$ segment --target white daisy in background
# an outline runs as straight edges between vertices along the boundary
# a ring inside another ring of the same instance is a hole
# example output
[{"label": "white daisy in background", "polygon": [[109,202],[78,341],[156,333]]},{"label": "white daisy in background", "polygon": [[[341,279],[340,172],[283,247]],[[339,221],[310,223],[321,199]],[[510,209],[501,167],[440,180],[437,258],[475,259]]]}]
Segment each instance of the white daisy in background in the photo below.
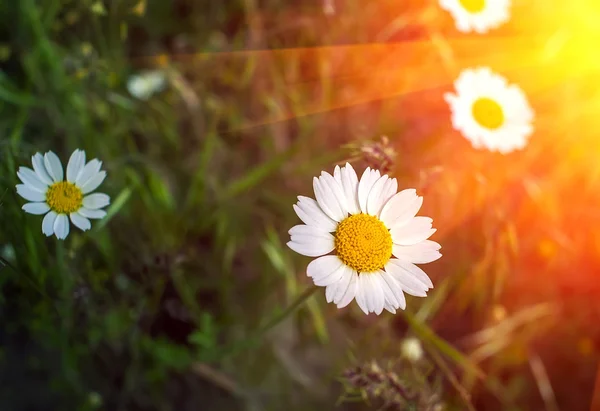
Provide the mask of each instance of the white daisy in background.
[{"label": "white daisy in background", "polygon": [[298,216],[305,224],[294,226],[289,232],[291,240],[286,244],[293,250],[305,256],[316,257],[307,267],[307,275],[313,279],[315,285],[326,287],[326,299],[341,308],[345,307],[354,299],[366,314],[373,312],[378,315],[385,309],[393,313],[399,308],[405,310],[406,304],[404,293],[424,297],[433,284],[424,271],[417,267],[415,263],[428,263],[441,257],[439,244],[427,240],[436,230],[432,228],[432,219],[427,217],[414,217],[421,207],[423,199],[416,195],[416,190],[408,189],[397,193],[397,180],[367,167],[359,181],[353,167],[347,163],[345,167],[336,166],[333,176],[323,171],[320,178],[315,177],[313,183],[316,200],[300,195],[294,209]]},{"label": "white daisy in background", "polygon": [[85,152],[81,150],[75,150],[69,160],[66,172],[66,180],[63,180],[64,174],[63,167],[57,155],[51,151],[43,155],[37,152],[32,158],[33,170],[26,167],[20,167],[17,174],[23,184],[18,184],[16,188],[19,195],[30,202],[24,205],[22,209],[29,213],[37,215],[45,214],[42,224],[42,231],[47,237],[55,234],[58,239],[64,239],[68,236],[70,229],[69,218],[75,226],[84,231],[91,228],[90,219],[102,219],[107,213],[100,209],[111,203],[108,195],[101,193],[89,194],[102,183],[106,176],[106,171],[100,171],[102,164],[99,160],[93,159],[86,164]]},{"label": "white daisy in background", "polygon": [[518,149],[523,149],[526,145],[529,137],[533,132],[533,125],[534,113],[523,91],[517,85],[509,85],[504,77],[494,73],[488,68],[465,69],[454,83],[456,94],[447,93],[443,96],[450,106],[452,123],[454,128],[459,131],[469,140],[475,148],[485,148],[505,154]]},{"label": "white daisy in background", "polygon": [[155,70],[153,71],[146,71],[136,75],[132,75],[128,80],[127,85],[127,89],[131,95],[141,100],[147,100],[154,94],[163,90],[167,83],[166,74],[161,70]]},{"label": "white daisy in background", "polygon": [[459,31],[464,32],[474,31],[480,34],[485,33],[500,26],[509,20],[511,0],[440,0],[439,2],[441,7],[450,13],[455,21],[456,27]]}]

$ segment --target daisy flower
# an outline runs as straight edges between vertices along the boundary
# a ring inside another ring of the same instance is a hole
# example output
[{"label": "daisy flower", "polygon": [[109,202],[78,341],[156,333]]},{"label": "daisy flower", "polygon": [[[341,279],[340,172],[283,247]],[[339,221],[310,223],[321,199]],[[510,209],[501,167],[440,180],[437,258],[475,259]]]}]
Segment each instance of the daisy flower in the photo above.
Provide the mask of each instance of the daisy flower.
[{"label": "daisy flower", "polygon": [[422,297],[434,286],[426,273],[414,264],[434,261],[441,257],[439,244],[427,240],[436,230],[432,228],[432,219],[427,217],[414,217],[421,207],[423,199],[417,195],[415,189],[407,189],[397,193],[397,180],[369,168],[365,170],[360,180],[351,165],[347,163],[345,167],[336,166],[334,175],[324,172],[313,180],[313,184],[316,200],[301,195],[293,207],[297,215],[306,224],[294,226],[289,232],[291,240],[286,244],[293,250],[303,255],[317,258],[308,264],[307,273],[317,286],[326,287],[326,300],[342,308],[355,299],[361,309],[367,314],[373,312],[378,315],[385,309],[393,313],[406,307],[405,293]]},{"label": "daisy flower", "polygon": [[153,71],[147,71],[130,77],[127,83],[127,89],[131,95],[141,100],[147,100],[154,94],[163,90],[166,85],[166,74],[161,70],[155,70]]},{"label": "daisy flower", "polygon": [[509,20],[510,15],[509,10],[511,4],[511,0],[440,0],[440,6],[451,14],[455,21],[456,27],[460,32],[468,32],[473,31],[482,34],[498,27]]},{"label": "daisy flower", "polygon": [[469,140],[475,148],[485,148],[505,154],[515,150],[524,148],[533,130],[532,125],[534,114],[523,91],[517,85],[509,85],[504,77],[494,73],[488,68],[465,69],[454,83],[456,94],[447,93],[443,96],[451,108],[453,127],[460,132]]},{"label": "daisy flower", "polygon": [[29,213],[37,215],[45,214],[42,224],[42,231],[47,237],[55,234],[58,239],[64,239],[68,236],[70,229],[69,219],[76,226],[84,232],[92,227],[89,219],[102,219],[107,213],[100,209],[111,203],[108,195],[101,193],[89,194],[102,183],[106,176],[106,171],[99,171],[103,163],[95,158],[86,164],[85,152],[81,150],[75,150],[70,157],[66,171],[66,180],[63,180],[64,174],[63,167],[57,155],[51,151],[43,155],[37,152],[32,158],[33,170],[26,167],[20,167],[17,174],[23,184],[18,184],[16,188],[19,195],[30,202],[24,205],[22,209]]}]

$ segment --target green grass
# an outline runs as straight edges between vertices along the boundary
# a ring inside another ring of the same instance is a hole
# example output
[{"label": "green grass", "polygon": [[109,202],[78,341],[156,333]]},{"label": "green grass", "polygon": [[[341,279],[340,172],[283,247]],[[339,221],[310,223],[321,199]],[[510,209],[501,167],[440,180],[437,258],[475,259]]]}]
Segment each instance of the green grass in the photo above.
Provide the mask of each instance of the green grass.
[{"label": "green grass", "polygon": [[[303,51],[255,52],[250,50],[298,48],[390,38],[407,24],[394,17],[375,34],[369,22],[385,20],[396,2],[380,1],[365,7],[361,1],[347,1],[338,12],[339,24],[320,30],[326,20],[317,1],[294,5],[282,1],[198,2],[127,1],[22,0],[0,3],[1,31],[8,40],[0,45],[0,255],[6,265],[0,269],[0,405],[6,410],[283,410],[331,410],[343,391],[337,380],[345,370],[374,359],[387,364],[432,399],[435,392],[451,411],[478,405],[508,411],[538,409],[537,380],[530,375],[528,351],[548,334],[560,300],[551,286],[515,291],[513,274],[532,271],[540,237],[527,231],[537,211],[535,194],[527,196],[525,218],[507,197],[497,196],[493,184],[509,186],[522,177],[515,170],[486,185],[475,182],[488,165],[504,170],[509,161],[484,154],[447,155],[454,150],[437,128],[414,138],[413,125],[401,116],[405,97],[328,110],[340,96],[360,90],[361,76],[335,78],[339,66],[364,67],[360,54],[350,54],[341,62],[325,52],[308,56]],[[398,152],[393,169],[401,186],[426,190],[424,214],[433,216],[445,257],[428,268],[437,286],[427,299],[409,298],[407,311],[374,319],[361,314],[354,303],[342,311],[326,304],[322,288],[312,292],[305,270],[308,261],[287,249],[288,229],[299,223],[291,208],[298,195],[311,195],[311,177],[352,156],[358,169],[369,162],[343,148],[350,142],[355,147],[386,134]],[[24,213],[16,190],[18,166],[29,166],[33,153],[54,150],[64,163],[76,147],[101,160],[109,175],[100,189],[112,196],[107,216],[84,234],[73,227],[66,242],[42,236],[41,217]],[[169,86],[145,102],[130,95],[126,87],[128,77],[150,67],[166,70]],[[410,334],[419,337],[429,355],[417,367],[401,361],[400,341]],[[582,314],[556,333],[564,338],[563,354],[584,336]],[[503,304],[510,310],[502,319],[490,320],[489,313]],[[560,365],[548,366],[555,382],[561,382]],[[364,391],[358,393],[359,407],[366,407]],[[561,188],[572,175],[562,170]],[[561,272],[561,267],[547,267],[545,273]],[[419,15],[412,6],[407,16]],[[549,233],[551,243],[561,236]]]}]

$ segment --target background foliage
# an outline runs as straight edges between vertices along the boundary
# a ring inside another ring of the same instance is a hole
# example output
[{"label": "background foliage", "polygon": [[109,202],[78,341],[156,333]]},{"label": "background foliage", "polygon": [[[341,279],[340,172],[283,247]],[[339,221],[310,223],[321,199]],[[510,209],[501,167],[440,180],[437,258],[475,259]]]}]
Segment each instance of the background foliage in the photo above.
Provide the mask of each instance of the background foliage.
[{"label": "background foliage", "polygon": [[[509,72],[529,94],[539,117],[536,134],[526,151],[505,156],[475,150],[450,129],[447,108],[442,98],[463,62],[474,62],[477,51],[456,34],[451,19],[433,4],[353,0],[334,2],[335,13],[325,13],[322,1],[243,0],[222,2],[166,1],[21,0],[0,3],[0,121],[1,255],[7,265],[0,271],[0,402],[3,410],[331,410],[339,397],[361,400],[339,406],[365,410],[385,402],[406,409],[450,409],[521,410],[589,410],[596,369],[598,334],[597,282],[594,277],[598,261],[597,209],[597,161],[584,126],[577,143],[564,131],[589,114],[564,113],[559,109],[566,100],[590,94],[582,79],[535,90],[528,85],[534,71],[525,68]],[[416,187],[426,200],[421,214],[433,217],[444,258],[425,267],[436,287],[427,299],[410,298],[405,314],[364,317],[355,306],[340,310],[326,304],[321,291],[271,331],[254,339],[254,331],[278,315],[310,284],[305,275],[307,260],[286,249],[287,230],[298,222],[291,208],[297,194],[310,195],[312,175],[350,158],[359,169],[369,164],[387,169],[398,178],[401,187]],[[23,213],[15,190],[17,166],[28,165],[33,153],[53,150],[65,161],[76,147],[103,161],[109,176],[102,187],[112,198],[108,216],[85,234],[74,230],[64,243],[41,235],[41,218]],[[151,68],[165,72],[169,86],[145,102],[127,92],[128,78]],[[402,356],[401,341],[411,335],[420,339],[427,355],[415,363]],[[490,65],[498,63],[497,55],[521,50],[507,45],[489,56]],[[523,16],[505,29],[509,35],[519,31]]]}]

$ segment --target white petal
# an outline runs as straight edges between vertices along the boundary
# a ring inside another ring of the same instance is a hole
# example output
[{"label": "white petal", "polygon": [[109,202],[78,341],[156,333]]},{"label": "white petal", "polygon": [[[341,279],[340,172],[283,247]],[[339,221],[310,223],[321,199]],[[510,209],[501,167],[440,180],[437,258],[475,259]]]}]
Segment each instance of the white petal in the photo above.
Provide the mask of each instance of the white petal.
[{"label": "white petal", "polygon": [[369,313],[368,305],[366,297],[367,289],[368,285],[365,280],[364,275],[360,274],[357,279],[357,287],[356,294],[355,298],[357,303],[363,312],[368,315]]},{"label": "white petal", "polygon": [[378,276],[381,288],[383,292],[386,301],[393,306],[396,307],[399,305],[399,300],[396,295],[395,291],[392,289],[392,285],[394,288],[399,288],[392,282],[391,287],[388,281],[383,277],[386,273],[382,270],[379,270],[376,275]]},{"label": "white petal", "polygon": [[312,226],[321,228],[327,232],[331,232],[335,231],[338,224],[326,215],[315,200],[311,198],[302,196],[298,196],[298,203],[292,207],[300,219],[306,224]]},{"label": "white petal", "polygon": [[26,204],[22,206],[22,208],[25,212],[36,215],[39,215],[47,213],[50,209],[50,208],[46,203],[42,202],[33,202],[31,203],[26,203]]},{"label": "white petal", "polygon": [[311,257],[316,257],[321,256],[333,251],[334,247],[333,236],[330,242],[324,239],[319,239],[315,241],[308,243],[301,243],[290,241],[287,244],[287,246],[299,254]]},{"label": "white petal", "polygon": [[[336,283],[340,281],[349,268],[342,263],[336,256],[325,256],[313,261],[312,260],[313,267],[311,267],[311,276],[315,285],[320,286],[328,286]],[[339,264],[332,259],[322,260],[327,257],[333,257],[339,261]],[[308,266],[307,268],[307,274],[308,272]]]},{"label": "white petal", "polygon": [[435,233],[436,229],[431,228],[433,220],[428,217],[414,217],[413,219],[403,225],[397,225],[392,227],[390,231],[393,242],[400,245],[411,245],[416,244],[425,240]]},{"label": "white petal", "polygon": [[44,162],[45,168],[49,175],[53,180],[55,182],[63,181],[64,174],[62,165],[57,155],[54,152],[50,151],[44,155]]},{"label": "white petal", "polygon": [[102,210],[94,210],[83,207],[82,208],[78,210],[78,213],[84,217],[91,219],[100,219],[107,215],[106,211]]},{"label": "white petal", "polygon": [[95,190],[104,180],[106,176],[106,171],[100,171],[87,181],[81,188],[83,194],[87,194]]},{"label": "white petal", "polygon": [[342,299],[342,298],[346,293],[351,282],[353,275],[354,270],[349,267],[345,267],[347,268],[344,273],[341,279],[339,280],[335,289],[335,293],[333,293],[332,298],[333,303],[338,304]]},{"label": "white petal", "polygon": [[394,244],[392,251],[393,255],[399,259],[416,264],[422,264],[432,262],[438,259],[442,256],[439,250],[442,247],[437,243],[430,240],[426,240],[413,245],[405,246]]},{"label": "white petal", "polygon": [[384,203],[382,195],[382,192],[390,176],[384,175],[377,180],[373,185],[371,189],[367,198],[367,213],[374,216],[378,216]]},{"label": "white petal", "polygon": [[91,222],[85,217],[76,212],[70,214],[70,218],[72,223],[78,228],[83,231],[88,231],[91,227]]},{"label": "white petal", "polygon": [[17,173],[17,175],[22,182],[30,188],[31,188],[44,194],[47,191],[48,185],[40,180],[37,174],[32,170],[26,167],[20,167]]},{"label": "white petal", "polygon": [[[326,233],[322,231],[318,231],[313,229],[313,231],[310,230],[311,226],[296,226],[295,230],[290,230],[291,234],[291,241],[300,244],[308,244],[320,242],[325,244],[334,243],[334,238],[331,233]],[[309,227],[309,230],[300,229],[300,227]]]},{"label": "white petal", "polygon": [[358,281],[358,275],[356,271],[352,270],[351,278],[348,287],[341,298],[337,304],[337,308],[340,309],[346,307],[355,297],[357,293]]},{"label": "white petal", "polygon": [[54,232],[56,236],[59,240],[65,240],[69,233],[70,227],[68,218],[66,214],[58,214],[54,223]]},{"label": "white petal", "polygon": [[85,164],[85,157],[86,159],[85,152],[82,150],[76,149],[72,154],[68,162],[67,167],[67,180],[72,183],[75,183],[77,178],[82,170]]},{"label": "white petal", "polygon": [[83,200],[83,206],[89,209],[98,209],[107,206],[110,202],[110,197],[103,193],[96,193],[85,196]]},{"label": "white petal", "polygon": [[368,195],[373,185],[379,177],[375,178],[376,174],[373,173],[369,166],[363,173],[360,179],[358,186],[358,200],[360,208],[363,213],[367,213],[367,205]]},{"label": "white petal", "polygon": [[53,183],[53,181],[46,169],[44,163],[44,158],[41,153],[36,153],[32,158],[33,169],[34,169],[39,179],[46,184],[49,185]]},{"label": "white petal", "polygon": [[292,236],[311,236],[321,238],[325,238],[329,239],[331,236],[331,234],[319,227],[306,225],[297,225],[293,227],[287,232]]},{"label": "white petal", "polygon": [[18,194],[25,199],[29,201],[36,202],[40,202],[45,201],[45,194],[35,190],[26,185],[22,184],[18,184],[16,187]]},{"label": "white petal", "polygon": [[333,301],[333,297],[337,291],[337,288],[339,284],[338,282],[326,286],[326,292],[325,294],[327,303],[331,303]]},{"label": "white petal", "polygon": [[320,178],[315,177],[313,180],[313,186],[317,202],[321,209],[332,219],[339,222],[346,218],[347,214],[347,208],[345,204],[345,197],[341,188],[332,176],[327,173],[323,172]]},{"label": "white petal", "polygon": [[384,307],[386,310],[393,314],[396,314],[396,308],[392,305],[386,301]]},{"label": "white petal", "polygon": [[57,214],[53,211],[49,211],[45,216],[42,222],[42,232],[47,236],[52,236],[54,233],[54,224],[57,217]]},{"label": "white petal", "polygon": [[398,187],[398,183],[396,178],[391,178],[389,179],[388,179],[383,189],[381,194],[383,201],[382,205],[385,205],[397,192]]},{"label": "white petal", "polygon": [[[400,285],[388,272],[382,271],[381,274],[382,282],[385,282],[389,288],[387,291],[393,293],[393,297],[388,298],[386,297],[387,302],[397,308],[404,310],[406,307],[406,301],[403,290]],[[384,289],[384,293],[386,292],[386,289]]]},{"label": "white petal", "polygon": [[395,225],[404,223],[415,216],[421,207],[423,200],[423,198],[416,195],[416,189],[405,189],[394,195],[383,207],[380,216],[380,218],[389,229]]},{"label": "white petal", "polygon": [[380,277],[377,273],[371,273],[369,274],[360,274],[366,276],[371,285],[370,297],[371,305],[371,311],[375,313],[376,315],[380,315],[383,311],[385,302],[385,298],[384,293],[381,282]]},{"label": "white petal", "polygon": [[358,178],[356,173],[352,166],[348,163],[346,163],[345,167],[342,168],[340,173],[341,183],[344,193],[346,197],[348,208],[349,213],[354,215],[360,213],[360,209],[358,201]]},{"label": "white petal", "polygon": [[[424,272],[414,265],[410,263],[408,263],[395,259],[391,259],[385,267],[385,271],[391,275],[399,284],[406,293],[416,296],[425,297],[430,284],[432,285],[431,281]],[[427,281],[427,285],[425,282],[424,276]],[[412,266],[411,268],[407,267],[408,265]],[[420,273],[417,275],[414,273]]]},{"label": "white petal", "polygon": [[96,159],[93,159],[85,165],[78,175],[76,179],[75,183],[78,187],[82,187],[99,172],[102,165],[102,162]]}]

